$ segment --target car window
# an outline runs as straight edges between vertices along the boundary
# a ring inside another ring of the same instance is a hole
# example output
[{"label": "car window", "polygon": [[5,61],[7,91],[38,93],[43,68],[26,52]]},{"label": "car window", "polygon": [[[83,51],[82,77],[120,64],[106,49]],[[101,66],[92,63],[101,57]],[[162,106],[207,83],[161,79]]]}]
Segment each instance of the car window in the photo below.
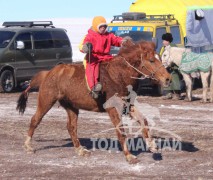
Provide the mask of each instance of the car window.
[{"label": "car window", "polygon": [[161,48],[163,44],[162,43],[162,35],[166,33],[166,27],[159,27],[161,28],[157,28],[156,31],[157,46],[156,52],[157,51],[159,53]]},{"label": "car window", "polygon": [[0,31],[0,48],[5,48],[9,43],[15,34],[15,32],[7,31]]},{"label": "car window", "polygon": [[52,38],[51,33],[46,31],[37,31],[39,32],[34,32],[33,34],[35,49],[43,49],[54,48],[54,46]]},{"label": "car window", "polygon": [[31,34],[29,33],[24,33],[20,34],[16,37],[16,41],[23,41],[25,46],[25,49],[32,49]]},{"label": "car window", "polygon": [[181,44],[180,31],[179,26],[171,26],[170,29],[170,31],[173,37],[173,42],[171,43],[176,44]]},{"label": "car window", "polygon": [[59,31],[52,31],[52,36],[54,43],[54,47],[57,48],[70,47],[70,43],[68,38],[65,32]]}]

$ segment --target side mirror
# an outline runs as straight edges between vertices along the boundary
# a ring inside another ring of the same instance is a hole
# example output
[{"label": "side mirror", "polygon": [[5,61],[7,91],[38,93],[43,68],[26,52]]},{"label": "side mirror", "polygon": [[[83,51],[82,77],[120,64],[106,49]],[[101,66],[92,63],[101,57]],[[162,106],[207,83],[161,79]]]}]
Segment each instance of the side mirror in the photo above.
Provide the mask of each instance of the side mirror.
[{"label": "side mirror", "polygon": [[25,47],[24,42],[22,41],[17,41],[16,44],[16,49],[24,49]]},{"label": "side mirror", "polygon": [[157,50],[158,43],[157,45],[157,38],[155,37],[153,37],[152,40],[152,41],[155,45]]}]

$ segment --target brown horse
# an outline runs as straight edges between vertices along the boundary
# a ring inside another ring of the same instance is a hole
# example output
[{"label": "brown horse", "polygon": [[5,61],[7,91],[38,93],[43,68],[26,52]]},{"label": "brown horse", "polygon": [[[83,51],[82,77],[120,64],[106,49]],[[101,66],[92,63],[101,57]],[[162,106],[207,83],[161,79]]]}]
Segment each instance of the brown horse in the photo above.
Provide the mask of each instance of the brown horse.
[{"label": "brown horse", "polygon": [[[30,87],[21,94],[18,101],[17,109],[20,113],[24,113],[30,88],[39,87],[39,92],[38,96],[37,109],[31,120],[27,138],[24,145],[27,151],[34,151],[31,145],[32,137],[36,128],[39,124],[46,113],[51,109],[54,104],[58,101],[62,107],[66,110],[68,117],[67,128],[72,140],[74,146],[79,155],[89,155],[90,153],[86,148],[82,147],[77,136],[77,122],[79,111],[79,109],[100,112],[106,111],[109,115],[112,122],[115,127],[118,138],[126,158],[129,163],[134,163],[138,162],[137,158],[130,153],[127,147],[126,140],[127,142],[127,137],[121,133],[120,129],[117,128],[121,120],[118,113],[115,108],[110,108],[104,109],[103,104],[111,97],[115,94],[120,97],[125,97],[128,93],[126,87],[128,85],[132,85],[135,89],[137,86],[137,82],[136,77],[144,76],[156,79],[164,85],[168,85],[170,81],[170,76],[160,61],[155,58],[154,45],[150,42],[144,42],[135,43],[127,43],[120,51],[120,53],[108,62],[102,62],[100,65],[100,82],[102,83],[103,87],[101,95],[97,100],[93,99],[90,94],[87,87],[85,77],[85,71],[82,63],[80,64],[71,64],[67,65],[63,64],[57,66],[48,72],[46,71],[35,76],[30,83]],[[146,126],[142,132],[146,139],[150,139],[148,125],[146,119],[142,123]],[[137,110],[131,115],[137,118],[138,114]]]}]

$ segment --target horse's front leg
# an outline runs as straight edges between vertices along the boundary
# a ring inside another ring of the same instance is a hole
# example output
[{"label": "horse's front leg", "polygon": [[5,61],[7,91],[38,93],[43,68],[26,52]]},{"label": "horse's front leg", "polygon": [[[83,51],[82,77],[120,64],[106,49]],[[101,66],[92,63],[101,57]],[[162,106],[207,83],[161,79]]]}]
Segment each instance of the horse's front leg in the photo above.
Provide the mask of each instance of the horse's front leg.
[{"label": "horse's front leg", "polygon": [[203,89],[203,93],[202,102],[206,103],[207,102],[207,98],[208,84],[208,80],[210,73],[211,72],[205,72],[207,73],[201,72],[200,71],[202,83]]},{"label": "horse's front leg", "polygon": [[185,81],[186,87],[186,94],[188,101],[192,101],[192,87],[193,83],[192,85],[192,79],[189,74],[182,73],[184,81]]},{"label": "horse's front leg", "polygon": [[121,119],[118,113],[115,108],[110,108],[106,110],[108,113],[110,117],[112,122],[116,129],[116,132],[117,136],[122,148],[127,161],[131,164],[135,164],[135,163],[139,162],[136,156],[132,155],[129,151],[127,145],[127,140],[128,140],[125,134],[124,130],[121,126]]},{"label": "horse's front leg", "polygon": [[145,140],[148,150],[149,150],[154,153],[155,152],[157,151],[157,146],[155,142],[155,139],[152,138],[150,134],[148,122],[147,120],[140,112],[135,106],[132,106],[130,112],[130,116],[134,119],[140,124],[142,132],[143,138],[145,138]]},{"label": "horse's front leg", "polygon": [[81,156],[88,156],[92,153],[91,152],[82,146],[81,145],[79,140],[77,136],[77,123],[79,111],[78,109],[66,109],[68,115],[67,128],[72,140],[74,146],[77,154]]}]

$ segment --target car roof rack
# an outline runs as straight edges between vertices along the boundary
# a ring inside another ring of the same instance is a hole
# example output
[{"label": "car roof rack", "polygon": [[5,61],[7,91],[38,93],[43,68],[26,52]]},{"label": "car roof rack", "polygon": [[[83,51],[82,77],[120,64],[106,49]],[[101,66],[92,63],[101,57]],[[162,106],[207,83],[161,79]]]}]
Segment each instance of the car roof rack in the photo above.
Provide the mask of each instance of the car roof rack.
[{"label": "car roof rack", "polygon": [[46,27],[50,27],[54,28],[52,21],[11,21],[9,22],[5,22],[1,25],[7,27],[19,26],[22,27],[29,27],[40,26],[44,26],[46,29]]},{"label": "car roof rack", "polygon": [[128,12],[126,13],[122,13],[122,15],[117,15],[113,16],[113,20],[110,22],[113,23],[115,21],[124,21],[122,22],[129,21],[165,21],[176,20],[177,22],[177,19],[175,19],[174,14],[157,15],[147,15],[144,13],[132,12]]}]

